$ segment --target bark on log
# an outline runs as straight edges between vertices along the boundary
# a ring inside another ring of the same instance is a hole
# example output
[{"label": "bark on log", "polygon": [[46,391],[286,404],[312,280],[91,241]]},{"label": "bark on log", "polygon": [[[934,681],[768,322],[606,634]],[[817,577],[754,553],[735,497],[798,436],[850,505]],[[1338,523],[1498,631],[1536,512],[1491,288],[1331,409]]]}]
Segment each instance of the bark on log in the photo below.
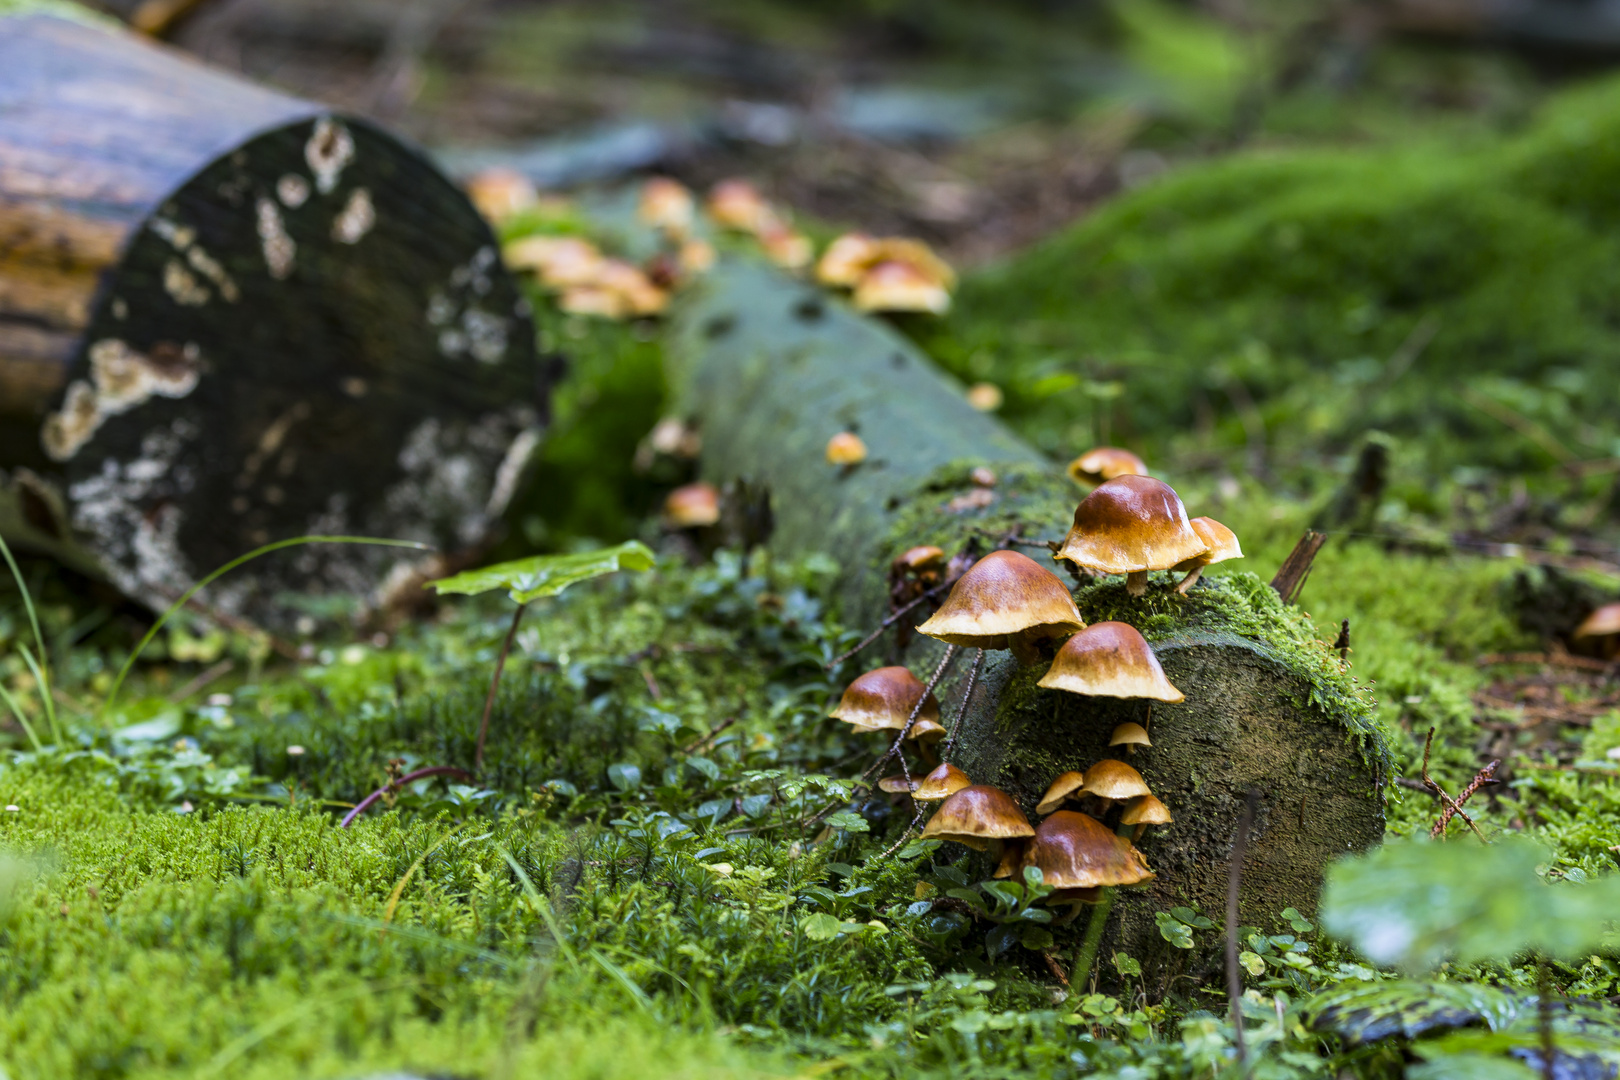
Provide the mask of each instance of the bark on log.
[{"label": "bark on log", "polygon": [[[681,301],[668,337],[671,375],[680,409],[703,430],[703,469],[716,482],[740,476],[770,491],[778,550],[831,552],[845,564],[843,610],[852,625],[874,625],[886,612],[887,561],[913,543],[986,551],[1008,536],[1061,539],[1081,492],[1051,464],[994,420],[968,407],[959,389],[901,336],[814,288],[758,266],[727,260]],[[1324,865],[1335,856],[1371,846],[1382,836],[1386,752],[1368,710],[1302,615],[1285,607],[1260,577],[1207,575],[1186,599],[1170,594],[1171,574],[1140,599],[1128,597],[1121,578],[1083,585],[1075,597],[1088,622],[1117,617],[1144,630],[1187,701],[1153,707],[1152,746],[1131,759],[1176,815],[1176,824],[1153,832],[1140,844],[1159,877],[1146,889],[1121,891],[1105,944],[1143,960],[1150,989],[1161,991],[1180,973],[1204,977],[1219,969],[1219,941],[1183,952],[1160,935],[1154,913],[1187,905],[1221,921],[1234,828],[1250,786],[1262,792],[1241,891],[1243,924],[1274,928],[1284,907],[1314,913]],[[975,781],[1001,785],[1030,812],[1055,774],[1110,756],[1107,740],[1117,722],[1145,720],[1143,703],[1083,698],[1034,686],[1045,667],[1019,669],[1008,653],[991,653],[967,709],[956,760]],[[870,448],[866,463],[842,470],[824,461],[826,439],[842,429],[855,430]],[[968,664],[962,662],[940,696],[947,720],[958,709]],[[931,668],[940,648],[926,639],[910,660],[915,671]],[[975,465],[999,474],[993,488],[972,480]]]},{"label": "bark on log", "polygon": [[[264,542],[307,533],[355,533],[421,540],[449,553],[478,545],[496,521],[543,419],[547,389],[525,300],[500,265],[493,236],[466,199],[422,154],[371,125],[228,77],[136,37],[36,14],[0,19],[0,529],[9,541],[55,555],[149,603],[162,606],[208,570]],[[277,595],[337,591],[364,595],[403,563],[398,550],[327,545],[248,565],[206,597],[213,608],[275,624],[287,621]]]}]

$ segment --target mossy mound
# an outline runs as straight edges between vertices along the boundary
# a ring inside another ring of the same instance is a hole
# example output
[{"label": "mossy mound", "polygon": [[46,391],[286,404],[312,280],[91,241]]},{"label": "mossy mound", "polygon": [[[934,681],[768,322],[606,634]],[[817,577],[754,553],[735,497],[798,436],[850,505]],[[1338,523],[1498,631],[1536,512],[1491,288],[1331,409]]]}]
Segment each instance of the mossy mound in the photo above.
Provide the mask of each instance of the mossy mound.
[{"label": "mossy mound", "polygon": [[1004,416],[1044,450],[1067,456],[1098,440],[1145,447],[1154,459],[1267,442],[1280,468],[1298,451],[1339,453],[1370,427],[1409,437],[1437,471],[1463,466],[1542,473],[1561,458],[1611,454],[1616,437],[1614,368],[1620,359],[1620,251],[1613,194],[1620,178],[1620,83],[1610,80],[1555,101],[1529,129],[1508,138],[1393,148],[1256,152],[1186,169],[1110,203],[1093,216],[1012,261],[968,278],[949,320],[916,330],[934,356],[963,378],[997,380],[1008,392]]},{"label": "mossy mound", "polygon": [[1231,846],[1249,789],[1260,797],[1245,868],[1241,907],[1245,925],[1269,926],[1286,907],[1313,912],[1325,868],[1334,858],[1377,844],[1384,832],[1383,786],[1390,773],[1391,756],[1364,695],[1302,617],[1252,574],[1239,573],[1203,584],[1183,600],[1159,585],[1140,599],[1130,598],[1120,582],[1080,589],[1076,600],[1088,622],[1114,619],[1137,625],[1152,642],[1169,678],[1187,697],[1176,705],[1087,697],[1037,687],[1044,667],[1017,668],[1008,658],[987,665],[982,701],[1000,705],[969,709],[955,760],[973,779],[1007,789],[1030,814],[1048,784],[1062,771],[1085,769],[1102,758],[1128,756],[1107,744],[1116,725],[1128,721],[1147,725],[1154,745],[1127,757],[1175,816],[1175,824],[1154,830],[1139,844],[1158,876],[1149,886],[1121,892],[1108,941],[1143,961],[1149,984],[1163,993],[1173,978],[1188,971],[1199,979],[1219,974],[1214,948],[1185,952],[1166,944],[1155,915],[1181,905],[1218,917],[1224,909]]}]

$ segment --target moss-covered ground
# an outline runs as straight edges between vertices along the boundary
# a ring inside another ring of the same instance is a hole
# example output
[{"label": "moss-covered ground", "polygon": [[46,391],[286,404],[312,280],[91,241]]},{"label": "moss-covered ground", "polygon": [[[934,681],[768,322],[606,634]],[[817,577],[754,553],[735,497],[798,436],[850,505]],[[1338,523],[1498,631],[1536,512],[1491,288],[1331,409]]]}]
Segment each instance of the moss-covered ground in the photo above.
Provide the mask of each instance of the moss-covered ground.
[{"label": "moss-covered ground", "polygon": [[[485,688],[511,610],[502,599],[467,601],[386,634],[329,629],[295,663],[231,637],[168,634],[112,709],[101,707],[136,618],[28,563],[56,675],[54,726],[20,650],[33,640],[19,592],[0,592],[0,675],[45,750],[9,718],[0,731],[0,1073],[12,1080],[82,1077],[645,1076],[1216,1076],[1232,1059],[1221,991],[1187,987],[1162,1003],[1141,997],[1127,955],[1104,959],[1103,992],[1059,985],[1033,943],[1002,948],[947,895],[969,883],[940,847],[915,843],[881,859],[906,817],[885,799],[845,804],[876,747],[822,719],[855,665],[823,666],[860,634],[825,604],[838,564],[728,553],[696,566],[671,554],[652,572],[606,579],[536,604],[518,636],[493,716],[488,771],[473,784],[421,781],[343,830],[338,816],[393,774],[431,764],[469,764]],[[1446,539],[1466,498],[1509,500],[1514,477],[1557,529],[1613,535],[1612,474],[1555,467],[1618,456],[1612,321],[1620,256],[1612,231],[1620,92],[1604,85],[1561,102],[1521,132],[1486,146],[1258,155],[1172,175],[1020,259],[966,282],[956,316],[918,334],[952,370],[1007,387],[1007,419],[1058,459],[1103,436],[1143,449],[1194,505],[1233,526],[1263,580],[1320,512],[1370,427],[1394,436],[1389,483],[1360,535],[1336,534],[1318,558],[1290,633],[1329,641],[1350,620],[1353,666],[1405,779],[1415,777],[1432,726],[1434,775],[1454,792],[1480,767],[1482,738],[1506,733],[1511,784],[1469,805],[1484,831],[1524,830],[1549,845],[1548,876],[1575,880],[1613,872],[1620,857],[1619,713],[1552,731],[1485,699],[1485,688],[1517,667],[1481,666],[1481,656],[1545,648],[1516,618],[1510,585],[1526,561],[1455,548]],[[583,323],[542,312],[543,343],[573,365],[536,491],[516,517],[513,544],[561,546],[640,533],[667,475],[636,473],[632,453],[663,407],[657,343],[644,330]],[[1347,1047],[1304,1026],[1312,993],[1377,975],[1301,920],[1296,935],[1253,940],[1251,1044],[1267,1077],[1402,1076],[1399,1046]],[[1617,953],[1552,966],[1555,986],[1598,1003],[1620,992]],[[1388,812],[1393,833],[1425,832],[1438,808],[1425,792],[1394,786]],[[1165,937],[1218,933],[1219,911],[1171,917]],[[1524,988],[1535,974],[1517,966],[1448,974]],[[232,673],[194,685],[224,655]]]}]

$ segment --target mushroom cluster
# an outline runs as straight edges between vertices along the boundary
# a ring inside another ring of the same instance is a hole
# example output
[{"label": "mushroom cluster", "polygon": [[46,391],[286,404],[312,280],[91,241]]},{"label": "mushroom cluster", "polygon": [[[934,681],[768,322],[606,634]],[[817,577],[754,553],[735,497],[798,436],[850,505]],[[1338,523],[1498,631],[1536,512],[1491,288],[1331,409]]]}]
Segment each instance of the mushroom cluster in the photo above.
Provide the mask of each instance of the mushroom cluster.
[{"label": "mushroom cluster", "polygon": [[808,237],[792,228],[785,214],[766,200],[753,184],[744,179],[734,178],[718,182],[710,191],[706,206],[710,218],[720,229],[751,235],[758,241],[767,258],[786,269],[799,269],[809,265],[813,256],[813,245]]},{"label": "mushroom cluster", "polygon": [[856,309],[868,312],[924,312],[941,315],[948,311],[955,275],[951,268],[920,240],[901,237],[876,238],[859,232],[845,234],[832,241],[816,265],[816,277],[824,285],[851,290]]},{"label": "mushroom cluster", "polygon": [[503,259],[512,270],[533,272],[542,287],[557,294],[559,308],[566,313],[617,320],[661,314],[668,305],[669,293],[640,268],[629,262],[604,255],[593,241],[573,235],[532,235],[511,241],[503,247]]}]

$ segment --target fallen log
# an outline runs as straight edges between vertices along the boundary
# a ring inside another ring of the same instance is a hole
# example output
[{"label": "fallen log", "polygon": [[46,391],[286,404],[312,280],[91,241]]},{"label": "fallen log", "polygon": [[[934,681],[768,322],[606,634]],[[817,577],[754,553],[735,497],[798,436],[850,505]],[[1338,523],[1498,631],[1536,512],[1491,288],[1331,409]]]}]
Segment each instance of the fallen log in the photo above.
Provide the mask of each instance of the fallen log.
[{"label": "fallen log", "polygon": [[[110,581],[133,598],[162,607],[209,570],[266,542],[309,533],[357,533],[423,541],[448,554],[479,547],[496,523],[544,418],[548,376],[537,358],[527,303],[500,264],[494,237],[466,199],[422,154],[368,123],[240,81],[129,34],[32,13],[0,19],[0,535]],[[333,545],[249,564],[203,597],[214,610],[279,626],[289,621],[285,594],[366,593],[407,567],[396,550]]]},{"label": "fallen log", "polygon": [[[1146,888],[1121,892],[1104,946],[1136,956],[1159,993],[1180,973],[1204,978],[1219,970],[1220,942],[1213,937],[1189,950],[1171,946],[1156,917],[1175,906],[1192,907],[1219,921],[1226,906],[1228,856],[1248,790],[1261,792],[1240,895],[1243,924],[1275,928],[1285,907],[1312,915],[1327,862],[1380,840],[1388,755],[1365,698],[1307,620],[1254,574],[1206,576],[1185,598],[1172,593],[1170,575],[1134,599],[1121,579],[1086,579],[1075,599],[1087,622],[1117,618],[1143,630],[1186,702],[1144,709],[1143,702],[1084,697],[1035,686],[1046,665],[1020,668],[1006,651],[990,653],[967,706],[953,760],[976,781],[1003,787],[1030,813],[1053,777],[1111,756],[1110,733],[1123,720],[1149,724],[1153,745],[1130,758],[1177,818],[1140,842],[1157,878]],[[704,472],[717,483],[740,477],[770,492],[777,550],[831,552],[844,563],[842,610],[851,625],[875,625],[887,612],[886,570],[891,559],[914,544],[979,554],[1010,544],[1044,559],[1044,540],[1061,539],[1083,491],[995,420],[970,408],[959,388],[898,334],[812,286],[750,263],[727,259],[679,303],[666,344],[678,410],[702,431]],[[860,465],[837,467],[823,457],[828,438],[846,429],[860,435],[870,454]],[[961,662],[941,686],[942,716],[950,719],[960,707],[969,665]],[[918,672],[933,668],[942,647],[926,638],[909,660]]]}]

